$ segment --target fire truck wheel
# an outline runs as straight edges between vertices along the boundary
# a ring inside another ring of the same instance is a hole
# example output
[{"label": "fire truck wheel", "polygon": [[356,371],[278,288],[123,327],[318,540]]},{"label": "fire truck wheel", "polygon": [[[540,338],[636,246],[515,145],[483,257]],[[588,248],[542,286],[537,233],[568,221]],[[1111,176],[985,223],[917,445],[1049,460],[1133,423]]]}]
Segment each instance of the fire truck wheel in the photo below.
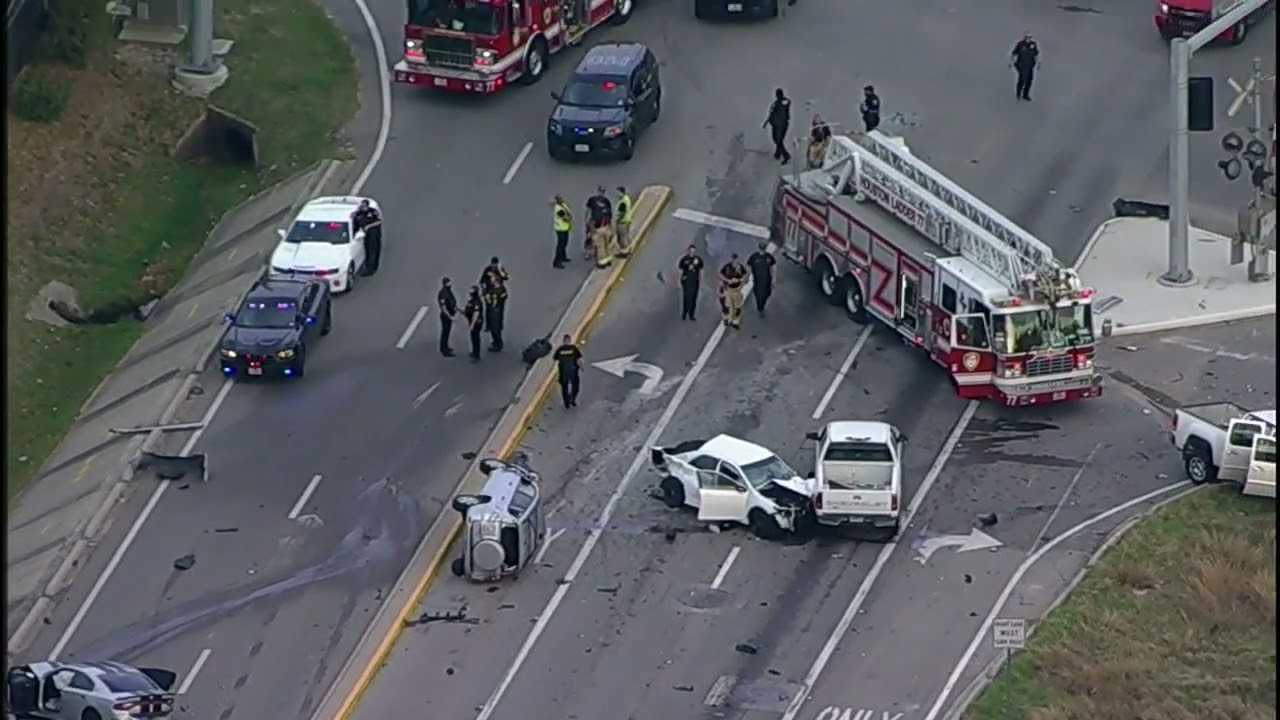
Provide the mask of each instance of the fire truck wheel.
[{"label": "fire truck wheel", "polygon": [[843,303],[847,314],[854,322],[861,323],[866,322],[866,315],[864,299],[860,285],[856,279],[850,276],[842,277],[843,292]]},{"label": "fire truck wheel", "polygon": [[531,41],[524,60],[524,71],[520,81],[525,85],[532,85],[538,82],[545,72],[547,60],[547,48],[545,40],[540,36]]},{"label": "fire truck wheel", "polygon": [[630,18],[634,8],[634,0],[615,0],[615,8],[614,13],[610,19],[611,24],[616,25],[621,25],[627,22]]},{"label": "fire truck wheel", "polygon": [[818,270],[817,277],[818,289],[827,302],[836,306],[840,305],[843,299],[840,293],[840,280],[829,260],[823,257],[818,260]]}]

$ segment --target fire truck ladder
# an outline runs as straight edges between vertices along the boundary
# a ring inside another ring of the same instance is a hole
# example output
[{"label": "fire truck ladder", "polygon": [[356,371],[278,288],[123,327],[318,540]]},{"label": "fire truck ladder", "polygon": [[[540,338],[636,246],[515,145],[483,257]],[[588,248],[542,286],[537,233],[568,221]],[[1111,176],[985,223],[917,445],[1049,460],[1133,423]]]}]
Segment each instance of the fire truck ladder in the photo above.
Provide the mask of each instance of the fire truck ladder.
[{"label": "fire truck ladder", "polygon": [[[885,135],[876,130],[849,136],[859,147],[891,169],[894,174],[908,181],[939,210],[945,209],[967,220],[938,238],[949,249],[994,272],[1002,264],[999,259],[1012,257],[1018,266],[1014,271],[1022,278],[1033,274],[1037,286],[1044,288],[1059,287],[1071,272],[1059,263],[1048,246],[965,190]],[[995,273],[1007,282],[1012,279],[1001,272]],[[971,223],[978,232],[962,227]]]}]

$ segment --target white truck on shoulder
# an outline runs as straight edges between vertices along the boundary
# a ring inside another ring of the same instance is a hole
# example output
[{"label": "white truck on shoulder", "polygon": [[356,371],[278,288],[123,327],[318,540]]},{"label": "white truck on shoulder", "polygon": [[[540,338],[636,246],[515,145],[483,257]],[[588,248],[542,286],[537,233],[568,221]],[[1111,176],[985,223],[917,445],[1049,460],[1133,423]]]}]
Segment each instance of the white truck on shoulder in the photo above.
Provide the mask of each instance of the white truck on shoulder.
[{"label": "white truck on shoulder", "polygon": [[1242,494],[1276,498],[1276,410],[1250,411],[1233,403],[1223,402],[1192,405],[1175,410],[1171,440],[1182,456],[1187,477],[1195,484],[1229,481],[1242,483]]},{"label": "white truck on shoulder", "polygon": [[816,443],[813,477],[815,481],[813,500],[815,521],[819,524],[854,531],[870,531],[887,542],[896,537],[899,530],[902,501],[902,460],[905,437],[891,424],[873,421],[832,421],[819,431],[807,433],[806,438]]}]

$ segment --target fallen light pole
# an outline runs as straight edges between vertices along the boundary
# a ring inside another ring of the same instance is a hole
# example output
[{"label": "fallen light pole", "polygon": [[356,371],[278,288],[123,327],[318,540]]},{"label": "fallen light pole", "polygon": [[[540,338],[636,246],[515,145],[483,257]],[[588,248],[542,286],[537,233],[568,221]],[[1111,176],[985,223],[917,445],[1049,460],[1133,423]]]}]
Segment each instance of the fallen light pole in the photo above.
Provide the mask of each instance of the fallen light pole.
[{"label": "fallen light pole", "polygon": [[1190,285],[1194,280],[1194,275],[1189,266],[1189,107],[1188,92],[1191,56],[1195,52],[1211,42],[1225,31],[1244,21],[1270,0],[1245,0],[1236,4],[1206,27],[1189,38],[1178,38],[1171,41],[1171,107],[1173,114],[1171,126],[1169,188],[1170,193],[1168,270],[1160,279],[1161,283],[1177,286]]}]

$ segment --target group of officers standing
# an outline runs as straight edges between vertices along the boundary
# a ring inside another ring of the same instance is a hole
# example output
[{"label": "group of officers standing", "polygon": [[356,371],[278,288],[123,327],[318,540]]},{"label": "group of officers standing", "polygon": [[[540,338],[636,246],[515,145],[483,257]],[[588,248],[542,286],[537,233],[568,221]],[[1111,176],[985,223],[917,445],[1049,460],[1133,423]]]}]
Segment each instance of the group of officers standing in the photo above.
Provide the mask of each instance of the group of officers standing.
[{"label": "group of officers standing", "polygon": [[[587,225],[583,235],[585,259],[595,259],[596,267],[609,267],[615,258],[624,258],[630,254],[630,230],[634,213],[634,200],[623,186],[617,186],[616,205],[610,200],[604,187],[599,185],[596,193],[587,199],[585,207]],[[554,268],[561,269],[571,261],[568,254],[568,246],[574,223],[573,215],[563,195],[555,195],[553,199],[553,229],[555,237],[555,250],[552,263]]]},{"label": "group of officers standing", "polygon": [[[511,276],[502,265],[499,258],[494,256],[482,271],[478,283],[470,287],[466,303],[460,311],[467,323],[470,346],[469,356],[475,361],[481,358],[482,333],[487,329],[491,340],[489,351],[500,352],[505,348],[503,333],[506,305],[509,298],[507,286]],[[443,277],[437,297],[440,324],[439,351],[445,357],[454,357],[450,341],[454,319],[460,312],[450,277]]]},{"label": "group of officers standing", "polygon": [[[767,242],[761,242],[744,264],[737,253],[731,254],[730,259],[718,270],[719,300],[723,324],[733,329],[740,329],[746,288],[749,281],[758,314],[763,317],[774,286],[776,275],[776,260],[770,251]],[[690,245],[677,263],[681,301],[681,321],[696,321],[696,309],[705,262],[698,253],[695,245]]]}]

